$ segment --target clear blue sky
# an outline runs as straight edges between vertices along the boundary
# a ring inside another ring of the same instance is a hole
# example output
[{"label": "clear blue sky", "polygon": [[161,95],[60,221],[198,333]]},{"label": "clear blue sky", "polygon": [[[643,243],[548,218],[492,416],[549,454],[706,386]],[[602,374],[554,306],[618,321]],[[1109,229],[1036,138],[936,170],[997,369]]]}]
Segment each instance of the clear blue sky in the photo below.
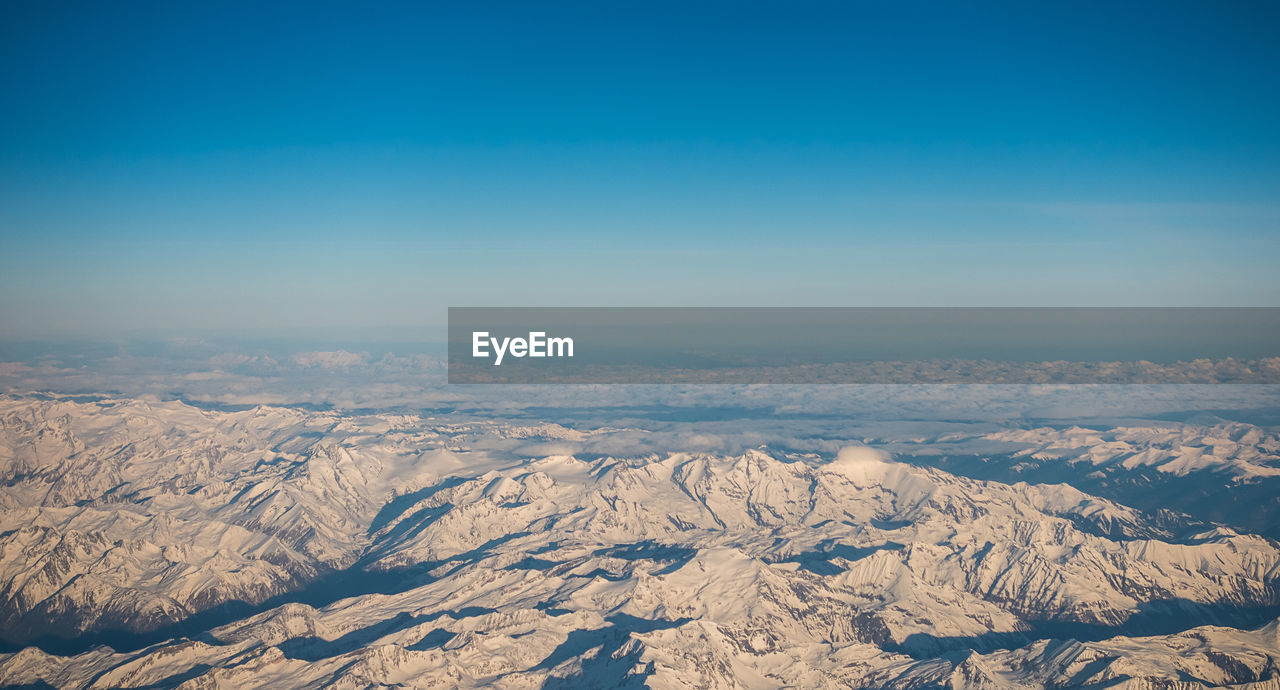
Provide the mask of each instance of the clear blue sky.
[{"label": "clear blue sky", "polygon": [[1280,249],[1280,4],[1270,2],[1028,3],[515,3],[66,3],[19,0],[0,7],[0,337],[160,328],[275,328],[412,326],[442,322],[448,305],[1278,305]]}]

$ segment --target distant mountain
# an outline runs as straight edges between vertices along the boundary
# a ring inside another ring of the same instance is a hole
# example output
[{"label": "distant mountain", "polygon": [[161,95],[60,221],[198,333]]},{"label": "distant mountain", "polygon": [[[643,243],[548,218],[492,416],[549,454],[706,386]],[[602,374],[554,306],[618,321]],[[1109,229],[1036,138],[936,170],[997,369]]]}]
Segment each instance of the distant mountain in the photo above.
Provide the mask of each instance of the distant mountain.
[{"label": "distant mountain", "polygon": [[1004,482],[1069,483],[1077,488],[1154,513],[1170,510],[1191,515],[1205,523],[1219,523],[1280,539],[1280,433],[1258,426],[1203,416],[1185,423],[1160,422],[1099,428],[1078,426],[1032,426],[989,433],[955,433],[914,444],[891,442],[904,461],[939,468],[967,476]]}]

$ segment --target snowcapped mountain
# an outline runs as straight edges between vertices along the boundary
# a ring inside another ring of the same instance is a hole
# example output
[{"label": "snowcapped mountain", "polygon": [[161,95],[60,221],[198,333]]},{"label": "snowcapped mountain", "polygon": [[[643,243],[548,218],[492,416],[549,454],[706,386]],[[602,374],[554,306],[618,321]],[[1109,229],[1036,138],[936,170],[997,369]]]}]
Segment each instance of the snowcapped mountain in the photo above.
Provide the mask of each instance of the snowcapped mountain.
[{"label": "snowcapped mountain", "polygon": [[[183,403],[0,398],[0,632],[15,650],[0,657],[0,683],[84,687],[388,687],[644,685],[655,687],[1095,687],[1251,684],[1277,687],[1280,542],[1169,511],[1156,515],[1061,484],[1008,483],[960,476],[885,452],[910,443],[847,444],[835,454],[763,448],[737,453],[666,451],[634,455],[582,451],[588,440],[625,442],[644,431],[385,414],[347,415],[265,407],[233,412],[200,411]],[[1098,466],[1134,457],[1116,444],[1210,448],[1257,467],[1274,465],[1273,436],[1244,427],[1217,432],[1236,446],[1132,430],[1092,434],[1012,429],[973,435],[964,442],[1019,444],[1044,457],[1099,458]]]},{"label": "snowcapped mountain", "polygon": [[1016,454],[1041,460],[1052,459],[1099,466],[1116,464],[1126,469],[1150,467],[1167,474],[1182,476],[1199,471],[1215,471],[1229,474],[1234,482],[1245,483],[1262,478],[1280,477],[1280,435],[1242,423],[1217,423],[1205,425],[1128,426],[1102,430],[1079,427],[1057,428],[1042,427],[988,434],[985,438],[1026,446]]},{"label": "snowcapped mountain", "polygon": [[1186,422],[1159,421],[1116,425],[1032,425],[988,431],[957,430],[913,439],[876,437],[906,460],[968,476],[1006,482],[1069,483],[1082,490],[1153,513],[1168,510],[1185,513],[1207,523],[1223,523],[1247,531],[1280,538],[1280,437],[1274,429],[1202,415]]}]

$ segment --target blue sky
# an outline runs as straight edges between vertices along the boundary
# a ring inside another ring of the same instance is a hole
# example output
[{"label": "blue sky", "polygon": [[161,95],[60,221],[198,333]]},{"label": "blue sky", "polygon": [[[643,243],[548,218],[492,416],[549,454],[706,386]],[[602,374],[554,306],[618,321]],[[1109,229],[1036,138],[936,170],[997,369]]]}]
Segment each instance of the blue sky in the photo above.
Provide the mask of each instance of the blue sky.
[{"label": "blue sky", "polygon": [[1280,297],[1280,7],[1272,3],[846,3],[779,5],[655,3],[429,4],[15,3],[0,11],[0,337],[103,333],[137,329],[276,329],[410,327],[441,323],[449,305],[1278,305]]}]

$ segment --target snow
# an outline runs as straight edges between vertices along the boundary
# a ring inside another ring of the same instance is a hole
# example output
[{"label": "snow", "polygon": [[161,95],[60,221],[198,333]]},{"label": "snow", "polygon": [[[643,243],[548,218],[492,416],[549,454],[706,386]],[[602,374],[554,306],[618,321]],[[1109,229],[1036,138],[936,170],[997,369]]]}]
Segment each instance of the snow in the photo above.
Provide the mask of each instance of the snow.
[{"label": "snow", "polygon": [[[653,687],[920,687],[1032,687],[1191,680],[1205,685],[1273,681],[1280,673],[1280,625],[1223,627],[1234,615],[1280,605],[1280,543],[1220,526],[1189,531],[1066,485],[979,481],[892,459],[903,443],[838,440],[825,452],[675,450],[593,455],[526,443],[542,438],[570,444],[641,437],[635,430],[423,418],[401,412],[348,415],[263,406],[241,412],[206,412],[179,403],[112,400],[101,403],[1,398],[0,420],[0,629],[14,641],[124,629],[144,633],[210,611],[202,629],[139,648],[89,647],[62,657],[31,647],[0,657],[0,684],[223,687],[374,686],[441,687],[647,684]],[[982,430],[968,436],[948,427],[948,443],[1013,443],[1032,453],[1105,467],[1140,455],[1154,467],[1275,466],[1273,433],[1243,424]],[[1171,602],[1184,605],[1184,620],[1163,635],[1134,637],[1149,612]],[[888,428],[926,445],[941,437],[917,426]],[[1109,630],[1098,639],[1072,640],[1061,631]],[[247,602],[249,612],[219,614],[221,603]]]}]

